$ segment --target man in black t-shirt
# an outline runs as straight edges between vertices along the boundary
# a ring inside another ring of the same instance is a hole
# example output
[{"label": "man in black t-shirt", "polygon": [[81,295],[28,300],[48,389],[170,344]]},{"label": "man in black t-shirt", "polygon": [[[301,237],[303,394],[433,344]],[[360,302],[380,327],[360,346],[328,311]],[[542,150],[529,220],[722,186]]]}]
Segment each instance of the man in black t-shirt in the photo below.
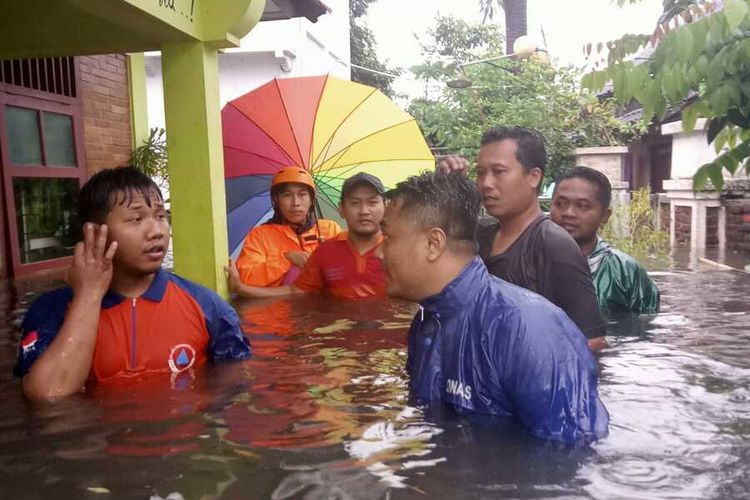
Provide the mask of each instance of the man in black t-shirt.
[{"label": "man in black t-shirt", "polygon": [[[593,348],[604,346],[605,325],[600,313],[587,261],[575,241],[566,231],[555,224],[541,211],[538,200],[538,191],[542,181],[547,158],[542,139],[535,131],[520,127],[494,127],[484,132],[477,161],[477,186],[481,192],[484,206],[490,217],[480,221],[477,235],[481,256],[492,274],[512,283],[540,294],[564,310],[589,339],[589,345]],[[469,163],[461,157],[446,157],[440,165],[446,171],[466,171]]]}]

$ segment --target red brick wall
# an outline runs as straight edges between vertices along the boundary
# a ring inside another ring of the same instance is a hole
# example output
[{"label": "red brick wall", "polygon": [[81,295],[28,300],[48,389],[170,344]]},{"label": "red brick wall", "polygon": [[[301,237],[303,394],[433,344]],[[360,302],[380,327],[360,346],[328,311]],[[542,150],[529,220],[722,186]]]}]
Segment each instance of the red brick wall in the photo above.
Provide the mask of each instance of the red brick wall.
[{"label": "red brick wall", "polygon": [[725,200],[726,214],[726,245],[727,249],[750,255],[750,199],[739,199],[735,200]]},{"label": "red brick wall", "polygon": [[691,227],[692,207],[684,206],[675,206],[675,243],[679,245],[689,245],[691,237]]},{"label": "red brick wall", "polygon": [[83,110],[86,159],[89,173],[91,174],[103,168],[128,165],[132,149],[132,141],[127,67],[126,56],[121,54],[84,56],[78,58],[81,87],[80,92]]},{"label": "red brick wall", "polygon": [[719,243],[718,233],[719,225],[719,207],[706,207],[706,247],[717,247]]},{"label": "red brick wall", "polygon": [[659,229],[663,231],[669,231],[670,227],[671,210],[670,203],[660,203],[660,212]]}]

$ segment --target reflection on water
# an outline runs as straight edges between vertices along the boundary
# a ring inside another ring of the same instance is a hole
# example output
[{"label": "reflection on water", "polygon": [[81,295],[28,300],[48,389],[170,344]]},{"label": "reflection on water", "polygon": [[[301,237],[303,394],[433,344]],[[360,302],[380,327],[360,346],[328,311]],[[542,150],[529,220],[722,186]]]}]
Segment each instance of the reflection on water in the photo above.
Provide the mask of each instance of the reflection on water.
[{"label": "reflection on water", "polygon": [[663,312],[657,315],[610,317],[610,346],[600,357],[601,395],[612,416],[610,436],[591,447],[565,447],[532,439],[511,424],[486,424],[440,411],[423,411],[407,405],[405,334],[415,306],[395,301],[344,302],[313,297],[237,303],[238,307],[256,353],[250,362],[211,368],[177,380],[155,378],[134,386],[111,387],[53,405],[31,405],[24,401],[10,373],[18,340],[15,326],[36,289],[0,285],[0,498],[94,497],[147,498],[152,495],[176,498],[541,498],[748,498],[750,492],[750,304],[747,299],[750,275],[723,271],[673,271],[654,275],[662,291]]}]

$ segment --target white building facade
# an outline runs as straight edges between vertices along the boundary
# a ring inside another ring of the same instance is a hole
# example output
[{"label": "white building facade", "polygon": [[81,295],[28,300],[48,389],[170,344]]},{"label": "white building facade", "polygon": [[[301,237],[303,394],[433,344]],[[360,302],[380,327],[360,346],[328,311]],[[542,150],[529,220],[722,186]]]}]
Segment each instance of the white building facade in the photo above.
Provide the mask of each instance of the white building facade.
[{"label": "white building facade", "polygon": [[[350,79],[350,51],[349,0],[324,0],[330,11],[314,23],[303,17],[290,19],[260,22],[241,42],[241,47],[225,50],[219,57],[221,106],[275,78],[330,74],[343,79]],[[149,126],[164,128],[164,103],[160,52],[146,53],[147,97]]]}]

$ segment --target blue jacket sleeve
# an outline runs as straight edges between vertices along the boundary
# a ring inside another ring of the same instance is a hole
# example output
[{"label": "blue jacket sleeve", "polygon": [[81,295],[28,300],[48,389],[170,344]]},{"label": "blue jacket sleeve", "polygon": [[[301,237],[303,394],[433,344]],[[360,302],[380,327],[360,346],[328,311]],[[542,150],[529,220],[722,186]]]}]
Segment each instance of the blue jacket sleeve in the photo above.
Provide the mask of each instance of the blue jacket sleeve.
[{"label": "blue jacket sleeve", "polygon": [[62,288],[44,294],[36,299],[27,313],[21,325],[21,333],[22,337],[20,342],[17,362],[13,372],[16,377],[23,377],[28,373],[35,362],[53,341],[63,324],[65,319],[68,304],[72,298],[72,290],[68,288]]},{"label": "blue jacket sleeve", "polygon": [[208,331],[210,336],[209,353],[214,362],[249,359],[251,355],[251,348],[250,343],[243,331],[240,324],[240,320],[235,310],[212,290],[179,277],[172,275],[176,282],[187,291],[198,303],[204,314]]},{"label": "blue jacket sleeve", "polygon": [[504,384],[513,415],[532,434],[542,438],[565,442],[575,442],[581,440],[594,440],[607,434],[608,414],[598,397],[595,363],[584,337],[576,326],[561,311],[553,315],[545,315],[518,322],[514,336],[512,349],[505,351],[512,354],[505,360],[506,366]]}]

